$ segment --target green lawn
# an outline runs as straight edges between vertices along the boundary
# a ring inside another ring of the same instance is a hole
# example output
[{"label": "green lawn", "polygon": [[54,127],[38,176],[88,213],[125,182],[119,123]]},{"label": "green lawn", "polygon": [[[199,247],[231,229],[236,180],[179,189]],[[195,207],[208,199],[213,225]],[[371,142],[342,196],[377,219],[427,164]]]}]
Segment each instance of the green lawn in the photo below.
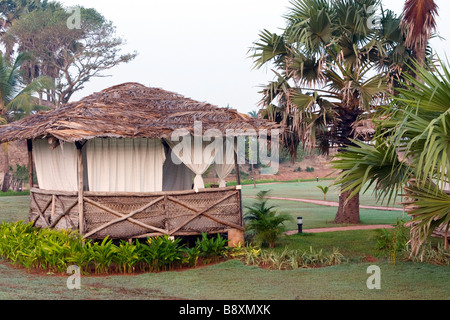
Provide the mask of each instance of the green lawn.
[{"label": "green lawn", "polygon": [[[303,217],[303,229],[330,227],[337,226],[332,223],[336,215],[337,207],[330,207],[300,202],[280,200],[269,200],[269,204],[277,207],[279,211],[290,214],[293,218],[292,222],[286,224],[288,230],[297,230],[296,217]],[[244,214],[245,212],[245,206],[249,206],[256,200],[248,196],[256,196],[261,190],[270,191],[269,196],[298,199],[324,200],[322,191],[317,188],[317,185],[330,186],[333,181],[325,180],[324,181],[314,182],[287,183],[263,184],[255,186],[243,186],[242,192],[243,198]],[[360,209],[361,224],[373,225],[384,224],[395,224],[398,219],[409,219],[400,211],[389,211],[370,209]],[[361,205],[376,206],[383,206],[377,202],[370,189],[366,194],[361,194],[360,199]],[[335,187],[331,187],[327,195],[327,200],[332,201],[338,201],[338,191]]]},{"label": "green lawn", "polygon": [[[325,200],[339,202],[339,188],[331,185],[335,180],[321,180],[318,182],[314,181],[310,182],[282,183],[258,184],[255,189],[253,185],[246,185],[242,187],[243,195],[250,196],[256,196],[257,193],[263,190],[271,191],[270,196],[278,197],[302,199],[322,200],[324,199],[322,191],[316,186],[329,186],[329,192],[328,192]],[[360,194],[360,204],[370,206],[386,206],[386,203],[379,203],[377,201],[372,187],[366,192]],[[395,200],[397,201],[389,206],[401,208],[400,207],[401,198],[400,197]]]},{"label": "green lawn", "polygon": [[[387,254],[375,250],[376,230],[295,235],[283,238],[278,244],[277,251],[286,247],[294,249],[307,249],[311,246],[328,252],[337,247],[347,260],[344,264],[325,268],[282,271],[265,270],[254,266],[248,266],[237,260],[232,260],[219,264],[183,271],[141,274],[129,276],[116,275],[102,276],[83,276],[81,280],[81,290],[68,290],[66,284],[68,275],[59,275],[42,273],[30,273],[23,269],[16,268],[0,260],[0,299],[37,299],[41,300],[92,299],[110,300],[115,299],[143,299],[242,300],[417,300],[428,300],[449,299],[450,295],[450,267],[440,266],[399,260],[395,266],[387,262]],[[296,202],[279,200],[270,202],[280,207],[280,211],[289,212],[293,217],[304,216],[304,229],[330,226],[329,222],[333,220],[338,208],[326,207]],[[243,195],[254,195],[258,190],[270,189],[282,196],[316,199],[322,198],[321,191],[314,187],[316,183],[260,185],[256,191],[252,186],[243,187]],[[10,221],[28,220],[29,196],[16,196],[14,197],[0,197],[0,220]],[[403,213],[372,210],[361,210],[362,223],[371,224],[394,224]],[[371,264],[381,267],[381,290],[369,290],[365,284],[368,278],[367,269]],[[250,204],[254,199],[244,198],[244,205]],[[293,230],[297,228],[293,221],[288,227]],[[367,258],[376,259],[368,262]]]}]

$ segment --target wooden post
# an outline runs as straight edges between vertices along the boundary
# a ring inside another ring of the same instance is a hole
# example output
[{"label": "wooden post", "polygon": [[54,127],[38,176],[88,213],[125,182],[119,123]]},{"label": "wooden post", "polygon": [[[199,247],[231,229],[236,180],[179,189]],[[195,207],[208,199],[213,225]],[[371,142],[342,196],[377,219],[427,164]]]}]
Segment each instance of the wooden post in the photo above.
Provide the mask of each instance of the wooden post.
[{"label": "wooden post", "polygon": [[243,216],[242,205],[242,192],[241,187],[240,170],[238,162],[237,152],[235,150],[234,157],[235,164],[236,178],[236,182],[237,186],[236,186],[238,190],[239,201],[240,220],[241,226],[244,226]]},{"label": "wooden post", "polygon": [[240,185],[241,184],[240,173],[240,168],[238,163],[237,152],[235,152],[234,155],[235,167],[236,175],[236,179],[237,185]]},{"label": "wooden post", "polygon": [[32,140],[30,139],[27,140],[28,159],[28,168],[29,186],[30,190],[32,189],[33,185],[33,153]]},{"label": "wooden post", "polygon": [[83,177],[84,177],[83,173],[84,169],[83,164],[82,149],[84,145],[83,143],[77,142],[75,144],[77,149],[78,169],[78,203],[79,225],[79,231],[82,236],[84,235],[85,228],[84,217],[84,182]]}]

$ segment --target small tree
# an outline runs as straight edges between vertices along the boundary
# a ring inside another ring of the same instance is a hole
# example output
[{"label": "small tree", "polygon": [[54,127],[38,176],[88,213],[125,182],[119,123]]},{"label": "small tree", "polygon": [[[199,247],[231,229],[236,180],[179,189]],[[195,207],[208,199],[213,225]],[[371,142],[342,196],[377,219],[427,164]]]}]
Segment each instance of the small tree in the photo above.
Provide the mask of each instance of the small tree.
[{"label": "small tree", "polygon": [[285,230],[284,222],[292,220],[291,216],[287,214],[280,214],[275,210],[275,206],[267,206],[268,199],[265,197],[270,191],[262,191],[257,194],[258,199],[252,206],[246,206],[247,212],[244,217],[247,222],[246,228],[251,234],[254,241],[260,245],[267,245],[271,248],[275,248],[275,243],[278,238]]},{"label": "small tree", "polygon": [[324,196],[324,200],[326,200],[326,196],[329,190],[329,187],[327,186],[317,186],[317,188],[318,188],[322,191]]}]

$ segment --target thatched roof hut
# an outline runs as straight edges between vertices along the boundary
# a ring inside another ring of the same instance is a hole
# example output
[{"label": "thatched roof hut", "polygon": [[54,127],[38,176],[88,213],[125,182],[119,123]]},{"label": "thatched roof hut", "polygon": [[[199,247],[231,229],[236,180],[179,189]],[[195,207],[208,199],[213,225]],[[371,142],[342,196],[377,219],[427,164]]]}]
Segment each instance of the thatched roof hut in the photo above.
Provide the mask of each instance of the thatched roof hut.
[{"label": "thatched roof hut", "polygon": [[276,124],[242,114],[233,109],[222,108],[203,102],[199,102],[175,93],[156,88],[150,88],[137,83],[125,83],[104,90],[49,112],[43,112],[5,126],[0,126],[0,143],[16,140],[33,139],[40,137],[54,137],[63,141],[72,142],[87,140],[97,137],[132,138],[169,138],[175,129],[187,129],[193,133],[194,121],[201,121],[204,131],[212,128],[220,130],[224,135],[227,129],[248,131],[265,129],[270,130],[280,127]]},{"label": "thatched roof hut", "polygon": [[[81,100],[51,111],[38,113],[6,126],[0,126],[0,143],[18,140],[27,140],[29,156],[29,174],[32,178],[34,167],[40,186],[31,186],[31,202],[30,219],[36,226],[66,229],[77,229],[87,238],[131,238],[166,234],[174,236],[229,231],[242,237],[243,225],[237,156],[237,136],[254,135],[263,130],[270,136],[274,129],[280,131],[279,125],[242,114],[234,110],[192,100],[175,93],[147,87],[137,83],[125,83],[93,94]],[[220,180],[220,188],[205,189],[201,176],[213,163]],[[200,141],[200,149],[191,147],[191,143],[197,147],[197,138],[209,132],[226,137],[221,140],[217,138],[213,150]],[[238,187],[225,187],[225,179],[233,169],[237,172]],[[186,141],[190,143],[174,156],[175,150]],[[182,133],[173,139],[174,132]]]}]

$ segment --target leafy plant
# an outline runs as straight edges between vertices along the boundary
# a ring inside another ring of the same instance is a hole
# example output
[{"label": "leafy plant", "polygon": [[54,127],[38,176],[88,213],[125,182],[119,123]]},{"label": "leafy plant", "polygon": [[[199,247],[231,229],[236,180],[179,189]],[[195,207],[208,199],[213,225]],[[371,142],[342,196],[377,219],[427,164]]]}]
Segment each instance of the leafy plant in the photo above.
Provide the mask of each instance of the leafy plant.
[{"label": "leafy plant", "polygon": [[117,251],[117,247],[113,244],[112,240],[107,237],[102,240],[102,243],[94,242],[87,242],[85,247],[93,258],[93,262],[95,266],[95,271],[101,273],[108,273],[111,264],[114,258],[114,255]]},{"label": "leafy plant", "polygon": [[199,249],[199,256],[205,258],[204,262],[207,263],[213,261],[217,262],[220,257],[226,256],[226,251],[227,239],[225,239],[219,234],[215,237],[209,238],[206,233],[202,233],[202,237],[196,241],[196,245]]},{"label": "leafy plant", "polygon": [[277,210],[275,210],[275,206],[268,206],[266,196],[270,191],[262,191],[257,194],[258,200],[252,205],[246,207],[247,211],[244,217],[247,222],[246,230],[250,233],[254,241],[259,245],[267,245],[271,248],[275,248],[275,242],[280,235],[285,231],[284,223],[293,219],[289,214],[278,214]]},{"label": "leafy plant", "polygon": [[180,238],[176,239],[172,239],[167,235],[147,239],[148,247],[147,253],[149,265],[151,271],[162,271],[174,269],[173,268],[178,265],[182,265],[186,261],[184,253],[182,249],[179,244],[181,240]]},{"label": "leafy plant", "polygon": [[322,191],[324,196],[324,200],[326,200],[326,196],[329,191],[329,187],[327,186],[317,186],[317,188],[318,188]]},{"label": "leafy plant", "polygon": [[134,270],[134,266],[138,263],[140,259],[139,252],[139,247],[134,244],[130,243],[127,241],[121,240],[119,246],[118,246],[114,256],[113,261],[117,266],[119,271],[125,273],[132,273]]}]

